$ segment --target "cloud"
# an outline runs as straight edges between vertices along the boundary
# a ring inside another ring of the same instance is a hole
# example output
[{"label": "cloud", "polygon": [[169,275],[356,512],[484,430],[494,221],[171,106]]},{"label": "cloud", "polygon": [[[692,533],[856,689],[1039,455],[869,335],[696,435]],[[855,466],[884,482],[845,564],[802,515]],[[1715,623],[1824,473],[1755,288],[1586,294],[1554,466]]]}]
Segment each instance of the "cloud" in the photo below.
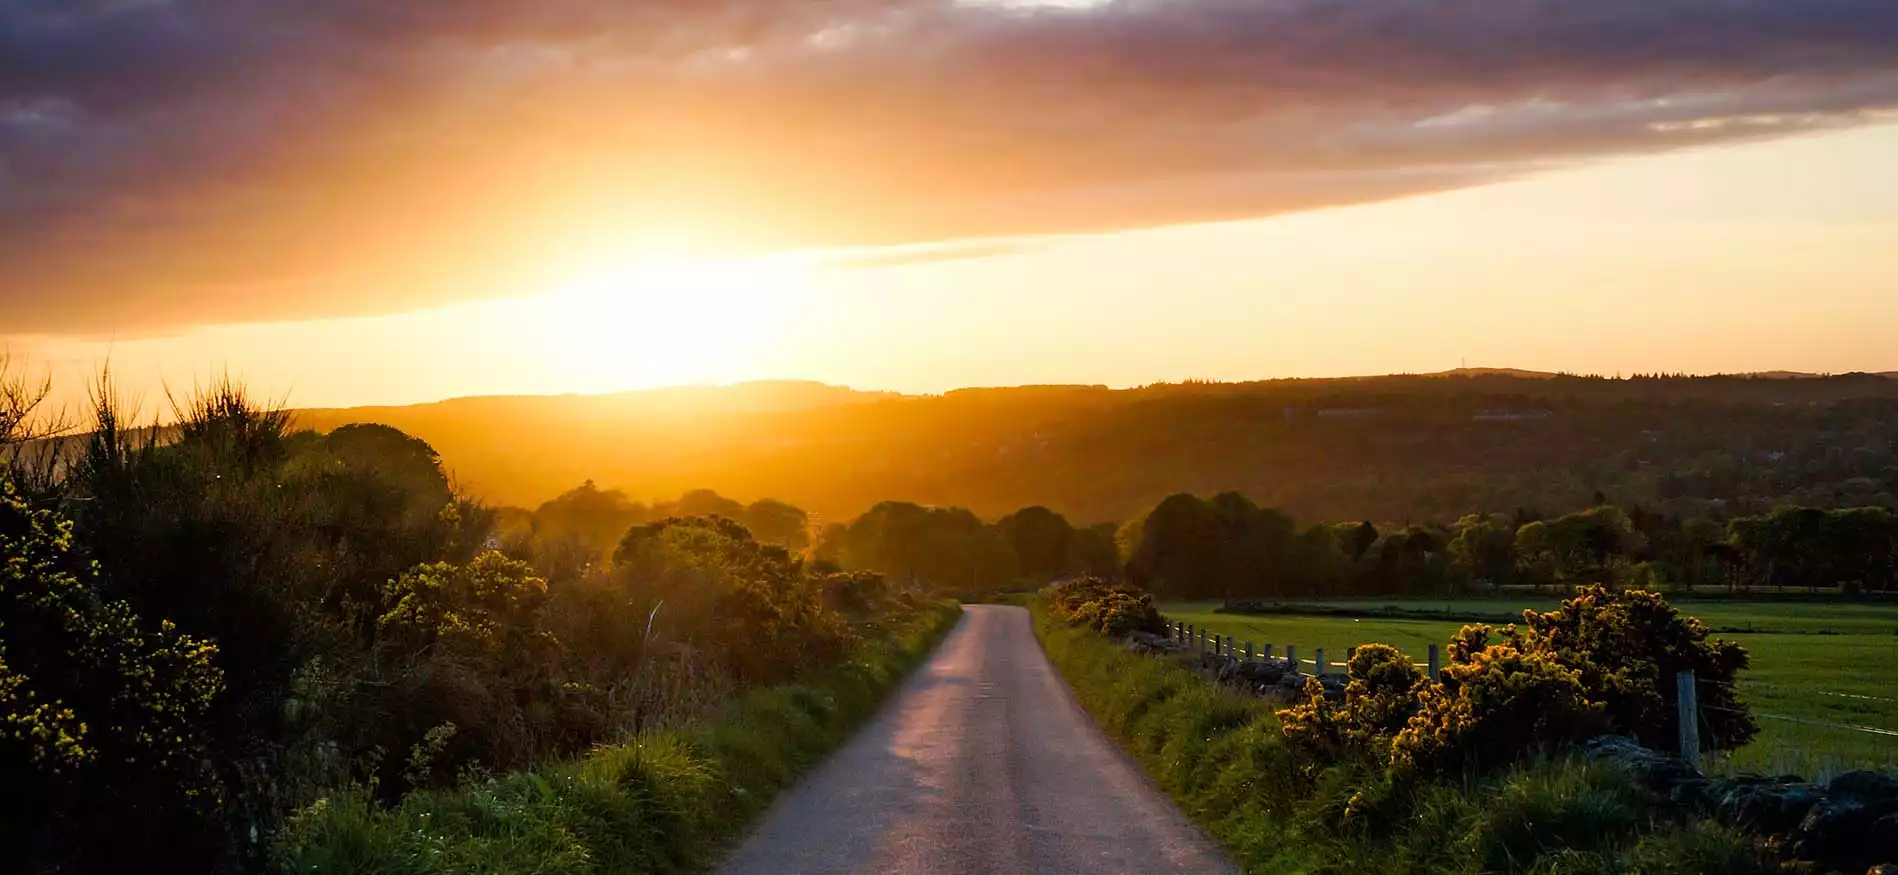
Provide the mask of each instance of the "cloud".
[{"label": "cloud", "polygon": [[828,255],[818,260],[821,266],[846,269],[872,269],[967,260],[977,260],[1034,251],[1046,245],[1045,241],[1022,239],[976,239],[943,243],[886,246]]},{"label": "cloud", "polygon": [[561,256],[602,257],[641,234],[698,235],[736,251],[808,246],[903,245],[981,236],[1050,234],[1254,215],[1479,183],[1550,162],[1864,122],[1898,102],[1898,5],[1887,0],[1351,0],[1139,0],[1031,6],[934,0],[762,0],[391,3],[374,0],[0,0],[0,323],[23,332],[130,328],[163,323],[376,312],[521,291]]}]

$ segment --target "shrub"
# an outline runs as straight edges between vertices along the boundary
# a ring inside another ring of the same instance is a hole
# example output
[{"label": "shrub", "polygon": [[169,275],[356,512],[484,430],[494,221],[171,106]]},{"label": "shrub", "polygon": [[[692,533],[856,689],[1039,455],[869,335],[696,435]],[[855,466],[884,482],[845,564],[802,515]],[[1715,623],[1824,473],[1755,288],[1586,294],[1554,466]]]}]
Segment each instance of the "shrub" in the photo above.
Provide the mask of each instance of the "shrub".
[{"label": "shrub", "polygon": [[821,584],[810,581],[799,561],[781,548],[758,543],[740,523],[718,517],[671,518],[628,530],[614,556],[613,582],[634,604],[662,606],[661,618],[681,641],[720,660],[740,683],[765,684],[785,681],[806,665],[836,662],[856,640],[845,618],[823,604]]},{"label": "shrub", "polygon": [[539,625],[538,614],[547,600],[546,585],[526,564],[489,551],[464,566],[443,562],[417,566],[386,586],[385,611],[378,620],[376,675],[364,702],[349,715],[376,715],[372,720],[349,719],[355,748],[381,751],[382,789],[393,798],[406,790],[449,783],[468,766],[507,770],[530,763],[538,755],[577,748],[599,739],[606,727],[582,716],[584,689],[565,687],[561,643]]},{"label": "shrub", "polygon": [[1660,594],[1641,590],[1612,591],[1602,586],[1585,586],[1553,612],[1524,612],[1525,628],[1516,633],[1518,649],[1547,652],[1559,663],[1576,671],[1589,699],[1602,704],[1610,726],[1655,749],[1678,749],[1675,673],[1694,670],[1702,712],[1702,742],[1727,751],[1742,746],[1757,734],[1758,728],[1738,696],[1734,676],[1749,665],[1748,653],[1736,643],[1708,639],[1708,630],[1695,618],[1681,616]]},{"label": "shrub", "polygon": [[845,572],[836,571],[815,576],[814,583],[826,608],[843,614],[862,617],[870,615],[889,606],[895,595],[886,578],[881,573],[862,571]]},{"label": "shrub", "polygon": [[1373,644],[1359,647],[1347,663],[1345,688],[1340,702],[1333,703],[1317,678],[1307,678],[1304,703],[1278,712],[1285,736],[1312,764],[1323,765],[1346,757],[1349,752],[1379,753],[1397,733],[1405,728],[1419,707],[1419,690],[1427,683],[1424,675],[1402,653],[1387,645]]},{"label": "shrub", "polygon": [[1532,752],[1544,751],[1597,733],[1602,728],[1601,705],[1590,701],[1576,671],[1563,665],[1546,652],[1522,650],[1505,640],[1473,653],[1469,661],[1447,667],[1440,682],[1422,687],[1418,711],[1392,741],[1391,765],[1396,772],[1441,775],[1511,763]]},{"label": "shrub", "polygon": [[200,727],[223,685],[212,645],[182,634],[170,622],[147,623],[124,602],[104,600],[96,593],[93,567],[72,555],[71,525],[48,510],[31,508],[15,489],[9,468],[0,464],[0,640],[0,787],[26,805],[9,805],[0,825],[0,868],[11,870],[76,861],[103,869],[135,869],[152,855],[204,850],[218,799]]},{"label": "shrub", "polygon": [[1049,590],[1050,604],[1072,625],[1088,628],[1111,637],[1121,637],[1137,631],[1159,632],[1164,630],[1164,620],[1152,603],[1151,595],[1137,588],[1092,577],[1078,577],[1057,584]]}]

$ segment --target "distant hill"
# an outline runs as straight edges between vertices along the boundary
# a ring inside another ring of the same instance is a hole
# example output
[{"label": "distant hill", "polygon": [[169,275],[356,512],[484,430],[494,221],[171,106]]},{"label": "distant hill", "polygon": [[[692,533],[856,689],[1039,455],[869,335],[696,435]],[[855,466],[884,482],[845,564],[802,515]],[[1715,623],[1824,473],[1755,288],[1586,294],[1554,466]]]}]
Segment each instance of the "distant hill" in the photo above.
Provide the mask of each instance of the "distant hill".
[{"label": "distant hill", "polygon": [[1551,379],[1561,376],[1555,373],[1508,368],[1470,368],[1466,367],[1423,375],[1439,377],[1476,377],[1497,376],[1524,379]]},{"label": "distant hill", "polygon": [[479,396],[450,399],[428,404],[387,407],[315,408],[296,411],[301,424],[324,430],[368,416],[422,416],[445,419],[498,416],[575,417],[592,420],[624,418],[670,417],[798,411],[902,397],[896,393],[859,391],[815,382],[793,381],[761,381],[722,386],[683,386],[594,395],[512,396]]},{"label": "distant hill", "polygon": [[907,396],[804,383],[766,383],[579,396],[467,398],[413,406],[298,411],[298,423],[323,430],[356,421],[384,422],[426,439],[439,450],[462,486],[491,502],[531,507],[588,479],[648,501],[707,487],[740,500],[779,497],[831,519],[849,518],[884,498],[966,506],[990,516],[1040,502],[1084,522],[1125,519],[1172,492],[1237,490],[1306,518],[1395,520],[1452,517],[1476,509],[1507,512],[1525,504],[1547,512],[1586,506],[1598,491],[1616,499],[1735,509],[1791,500],[1820,505],[1882,501],[1898,490],[1898,381],[1882,375],[1604,379],[1498,369],[1468,369],[1447,380],[1444,374],[1238,383],[1186,382],[1117,390],[1096,386],[1029,386],[961,390],[938,396]]}]

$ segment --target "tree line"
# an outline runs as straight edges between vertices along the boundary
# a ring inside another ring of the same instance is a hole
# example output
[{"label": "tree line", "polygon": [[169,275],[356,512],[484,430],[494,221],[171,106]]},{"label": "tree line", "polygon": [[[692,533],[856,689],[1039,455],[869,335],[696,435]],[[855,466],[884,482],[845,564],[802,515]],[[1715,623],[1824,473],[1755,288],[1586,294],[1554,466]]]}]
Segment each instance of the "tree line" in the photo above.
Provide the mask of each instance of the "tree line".
[{"label": "tree line", "polygon": [[1470,514],[1446,525],[1412,524],[1380,526],[1367,521],[1299,526],[1284,512],[1258,506],[1234,492],[1206,499],[1177,493],[1128,523],[1119,533],[1127,578],[1167,599],[1315,598],[1388,595],[1449,596],[1490,593],[1505,587],[1565,591],[1586,583],[1636,587],[1682,593],[1709,593],[1836,589],[1845,595],[1898,592],[1898,515],[1883,507],[1834,509],[1782,506],[1765,514],[1727,519],[1677,516],[1642,506],[1627,508],[1606,504],[1546,519],[1522,509],[1513,514]]},{"label": "tree line", "polygon": [[1124,523],[1075,524],[1047,507],[1029,506],[986,522],[970,509],[885,500],[853,520],[816,525],[803,510],[768,498],[748,505],[704,489],[649,506],[588,482],[531,512],[502,510],[521,521],[509,538],[532,545],[547,576],[573,573],[608,552],[613,531],[678,508],[745,522],[764,540],[805,553],[820,567],[873,571],[964,595],[1082,575],[1128,580],[1166,599],[1225,599],[1480,595],[1507,588],[1554,592],[1594,583],[1703,594],[1832,589],[1848,594],[1898,591],[1898,515],[1883,507],[1828,509],[1784,505],[1764,514],[1727,518],[1676,515],[1641,504],[1625,508],[1605,502],[1573,513],[1547,516],[1524,508],[1508,514],[1469,514],[1448,523],[1296,522],[1291,515],[1230,491],[1207,497],[1176,493]]}]

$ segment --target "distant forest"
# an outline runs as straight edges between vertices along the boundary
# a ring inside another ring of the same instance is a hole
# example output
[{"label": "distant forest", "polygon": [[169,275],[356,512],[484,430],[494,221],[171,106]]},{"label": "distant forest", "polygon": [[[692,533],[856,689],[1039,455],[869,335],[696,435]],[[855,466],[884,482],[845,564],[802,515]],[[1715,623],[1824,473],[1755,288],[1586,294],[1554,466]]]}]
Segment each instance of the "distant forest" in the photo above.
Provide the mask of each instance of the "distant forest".
[{"label": "distant forest", "polygon": [[462,488],[492,504],[534,507],[587,480],[643,500],[707,487],[748,501],[770,496],[806,509],[817,522],[848,521],[885,499],[968,508],[986,519],[1039,503],[1081,524],[1129,520],[1170,494],[1236,492],[1302,519],[1450,523],[1471,512],[1545,518],[1613,502],[1683,517],[1723,518],[1764,513],[1781,503],[1817,507],[1893,506],[1898,490],[1898,380],[1889,375],[1606,378],[1475,371],[1443,375],[1256,382],[1165,384],[1130,390],[1067,386],[959,390],[940,396],[901,396],[798,383],[768,383],[589,396],[471,398],[410,407],[300,411],[299,423],[322,431],[353,422],[388,423],[435,446]]}]

